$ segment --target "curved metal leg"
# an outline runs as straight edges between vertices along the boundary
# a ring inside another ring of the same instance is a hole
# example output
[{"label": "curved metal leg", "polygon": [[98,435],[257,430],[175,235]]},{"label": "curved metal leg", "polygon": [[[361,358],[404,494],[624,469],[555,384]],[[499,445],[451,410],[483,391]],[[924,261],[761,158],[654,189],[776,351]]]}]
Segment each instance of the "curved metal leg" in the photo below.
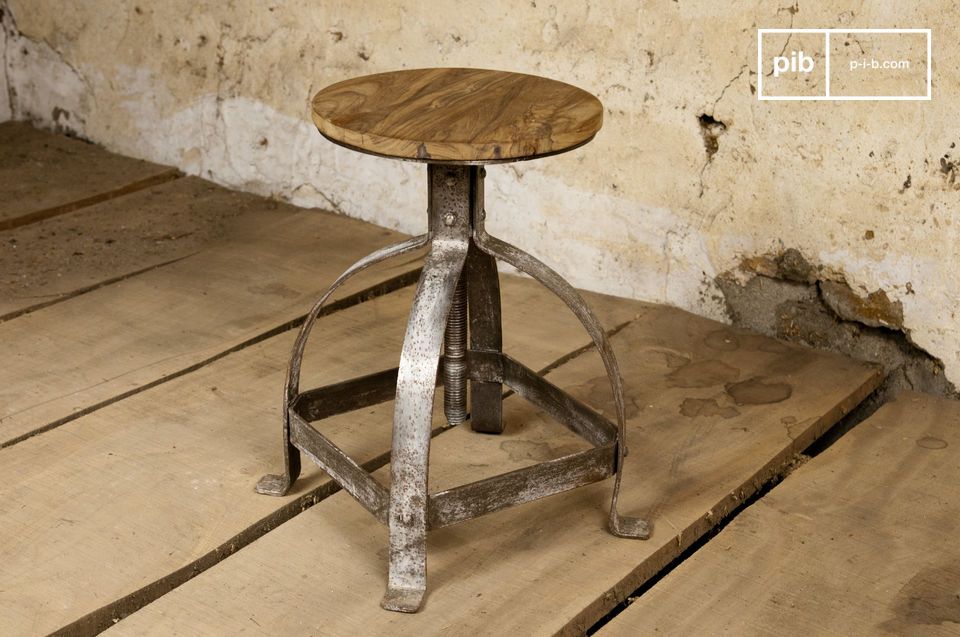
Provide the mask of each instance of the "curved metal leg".
[{"label": "curved metal leg", "polygon": [[426,586],[427,486],[429,448],[437,366],[447,316],[467,251],[467,242],[442,241],[436,240],[424,266],[405,335],[399,368],[393,430],[391,464],[392,476],[389,519],[390,559],[388,589],[381,605],[386,609],[412,613],[420,608]]},{"label": "curved metal leg", "polygon": [[431,234],[427,233],[380,249],[361,259],[351,266],[330,286],[313,307],[302,325],[294,345],[290,363],[287,371],[283,401],[283,437],[285,470],[284,474],[267,474],[255,485],[258,493],[277,496],[285,495],[300,473],[300,453],[289,441],[289,406],[299,393],[299,382],[301,365],[306,343],[315,322],[323,307],[334,292],[352,276],[380,262],[424,247],[431,240]]},{"label": "curved metal leg", "polygon": [[571,311],[575,314],[591,337],[601,356],[611,385],[616,408],[619,433],[615,482],[611,505],[609,523],[611,532],[618,536],[644,539],[650,536],[650,524],[639,518],[621,516],[616,509],[621,483],[622,469],[626,453],[625,412],[621,374],[611,346],[598,320],[578,292],[557,273],[531,255],[486,233],[481,220],[475,220],[474,239],[479,248],[488,254],[509,264],[532,277],[564,301]]},{"label": "curved metal leg", "polygon": [[418,285],[404,339],[399,366],[392,435],[390,508],[388,519],[390,549],[388,587],[381,604],[384,609],[405,612],[416,612],[422,603],[426,587],[426,557],[428,462],[437,369],[447,319],[469,246],[471,209],[471,180],[477,169],[470,167],[449,167],[430,164],[428,169],[429,201],[432,234],[431,245]]}]

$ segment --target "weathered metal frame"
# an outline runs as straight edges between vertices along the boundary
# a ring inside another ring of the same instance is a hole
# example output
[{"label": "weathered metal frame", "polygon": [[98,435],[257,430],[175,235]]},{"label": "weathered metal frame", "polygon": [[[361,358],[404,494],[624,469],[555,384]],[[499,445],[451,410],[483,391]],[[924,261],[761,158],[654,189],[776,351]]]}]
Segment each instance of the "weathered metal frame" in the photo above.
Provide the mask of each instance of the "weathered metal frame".
[{"label": "weathered metal frame", "polygon": [[[428,531],[615,476],[609,523],[611,532],[622,537],[647,538],[651,529],[643,520],[622,516],[616,510],[626,446],[622,380],[614,353],[599,321],[579,294],[555,272],[530,255],[486,233],[484,225],[483,167],[433,164],[428,167],[429,233],[382,249],[356,263],[335,281],[310,312],[295,342],[286,380],[283,403],[284,474],[263,476],[256,491],[272,495],[285,495],[300,473],[300,452],[308,456],[389,529],[390,559],[388,584],[382,607],[412,613],[420,608],[426,589],[426,535]],[[397,368],[302,392],[299,388],[300,370],[307,339],[322,308],[334,291],[353,275],[378,262],[429,246],[414,299]],[[534,278],[563,300],[591,336],[605,366],[617,410],[615,423],[502,352],[500,299],[496,260],[501,260]],[[429,495],[427,490],[428,463],[436,386],[444,385],[444,412],[451,426],[466,420],[467,382],[470,386],[470,419],[475,431],[502,433],[502,388],[504,384],[591,444],[593,448]],[[310,423],[383,402],[395,398],[389,490]]]}]

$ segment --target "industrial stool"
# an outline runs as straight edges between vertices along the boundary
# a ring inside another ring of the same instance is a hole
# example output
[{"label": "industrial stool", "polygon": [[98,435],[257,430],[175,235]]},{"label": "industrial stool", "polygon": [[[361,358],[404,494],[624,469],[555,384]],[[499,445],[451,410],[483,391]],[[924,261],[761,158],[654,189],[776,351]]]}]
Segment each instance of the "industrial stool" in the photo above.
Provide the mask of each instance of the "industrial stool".
[{"label": "industrial stool", "polygon": [[[567,84],[530,75],[474,69],[426,69],[384,73],[343,81],[321,90],[312,101],[313,120],[326,139],[356,151],[428,164],[428,233],[377,251],[354,264],[335,281],[308,314],[296,341],[286,380],[283,409],[285,474],[264,476],[256,486],[259,493],[284,496],[299,473],[302,450],[389,529],[389,580],[383,608],[411,613],[419,610],[426,588],[426,531],[615,476],[609,523],[615,536],[649,538],[649,527],[643,520],[618,515],[617,502],[625,449],[623,389],[616,359],[600,323],[576,290],[550,268],[523,251],[485,233],[482,164],[527,160],[571,150],[590,141],[602,125],[602,105],[593,95]],[[347,279],[369,266],[429,245],[405,334],[398,368],[301,393],[298,382],[305,343],[325,301]],[[560,297],[585,327],[602,357],[617,407],[615,424],[502,352],[500,298],[496,258],[529,275]],[[428,495],[428,461],[434,397],[439,375],[442,379],[445,416],[451,425],[466,421],[466,384],[470,382],[470,419],[474,431],[502,433],[502,385],[506,385],[592,444],[595,448]],[[309,423],[385,401],[395,396],[391,459],[392,481],[389,491]]]}]

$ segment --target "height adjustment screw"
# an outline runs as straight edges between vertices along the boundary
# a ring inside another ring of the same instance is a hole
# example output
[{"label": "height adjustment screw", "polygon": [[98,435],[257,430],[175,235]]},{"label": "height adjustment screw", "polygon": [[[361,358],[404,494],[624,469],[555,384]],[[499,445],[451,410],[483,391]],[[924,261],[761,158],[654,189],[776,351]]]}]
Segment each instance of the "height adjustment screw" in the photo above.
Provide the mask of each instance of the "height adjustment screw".
[{"label": "height adjustment screw", "polygon": [[446,226],[452,226],[455,221],[455,215],[452,213],[446,213],[443,217],[443,221]]}]

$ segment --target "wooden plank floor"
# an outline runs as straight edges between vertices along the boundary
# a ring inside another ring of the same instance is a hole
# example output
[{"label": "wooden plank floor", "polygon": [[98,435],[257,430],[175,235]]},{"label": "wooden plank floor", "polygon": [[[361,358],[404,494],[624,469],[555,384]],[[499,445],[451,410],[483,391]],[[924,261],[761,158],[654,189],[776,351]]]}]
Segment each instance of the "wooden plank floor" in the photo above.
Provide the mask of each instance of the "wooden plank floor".
[{"label": "wooden plank floor", "polygon": [[955,542],[960,529],[960,455],[960,402],[905,392],[894,403],[889,403],[740,514],[720,534],[660,581],[599,632],[604,637],[644,635],[960,635],[960,546]]},{"label": "wooden plank floor", "polygon": [[[310,467],[295,494],[283,499],[254,494],[257,477],[280,466],[280,397],[293,334],[288,332],[224,358],[195,372],[106,407],[64,426],[0,451],[0,500],[3,504],[5,537],[0,543],[0,560],[5,566],[0,584],[0,635],[47,632],[95,612],[83,626],[108,624],[116,612],[109,604],[128,596],[127,608],[173,584],[163,579],[182,568],[188,574],[198,560],[207,565],[298,511],[313,498],[329,494],[332,484]],[[340,380],[396,365],[412,289],[408,288],[322,318],[305,367],[305,386]],[[535,367],[542,367],[588,342],[572,317],[559,311],[558,303],[527,280],[509,277],[504,286],[506,345]],[[365,461],[381,458],[389,449],[391,403],[332,419],[325,427],[343,448]],[[605,320],[612,324],[633,318],[639,306],[595,298]]]},{"label": "wooden plank floor", "polygon": [[[402,237],[396,233],[329,213],[303,210],[264,201],[233,221],[229,237],[189,257],[0,324],[0,341],[8,344],[5,364],[0,370],[0,446],[11,444],[51,426],[63,423],[119,397],[203,363],[302,316],[330,282],[352,262],[378,247]],[[409,261],[400,261],[386,268],[360,273],[355,284],[337,295],[358,300],[357,291],[383,284],[384,279],[414,271],[417,266]],[[168,186],[173,190],[195,189],[195,182],[180,179]],[[214,206],[224,191],[216,189],[206,195]],[[188,200],[177,196],[173,204]]]},{"label": "wooden plank floor", "polygon": [[[612,341],[623,366],[629,409],[629,455],[621,501],[623,510],[649,517],[655,532],[648,542],[613,538],[604,527],[611,485],[609,481],[434,532],[428,541],[430,589],[425,608],[415,616],[390,613],[378,608],[386,577],[386,530],[344,492],[332,496],[114,627],[108,635],[260,634],[388,634],[392,635],[455,634],[512,635],[579,634],[677,555],[786,464],[876,385],[877,374],[865,365],[728,329],[715,322],[660,306],[621,330]],[[434,489],[444,488],[575,450],[579,440],[513,396],[504,407],[512,428],[500,438],[476,435],[463,427],[444,432],[433,440],[431,474]],[[596,356],[582,356],[550,374],[552,381],[610,413],[602,365]]]},{"label": "wooden plank floor", "polygon": [[176,178],[179,174],[176,169],[109,153],[100,147],[63,136],[39,131],[24,123],[0,122],[0,190],[4,195],[0,200],[0,231],[48,218]]},{"label": "wooden plank floor", "polygon": [[174,182],[168,182],[53,218],[0,232],[0,322],[49,305],[158,266],[196,253],[228,236],[235,218],[241,215],[279,206],[260,197],[228,190],[194,177],[186,177]]},{"label": "wooden plank floor", "polygon": [[[762,485],[877,384],[877,370],[846,359],[794,348],[673,309],[595,295],[589,299],[614,337],[627,387],[631,446],[621,506],[654,521],[654,538],[645,542],[614,539],[604,529],[609,482],[445,529],[431,536],[430,593],[424,613],[404,617],[378,609],[386,572],[386,532],[319,471],[309,466],[295,493],[282,499],[257,496],[251,488],[261,474],[279,466],[279,398],[294,327],[316,296],[349,262],[400,236],[353,220],[230,192],[191,177],[150,184],[174,176],[78,142],[3,124],[9,140],[0,159],[0,199],[11,203],[0,267],[21,274],[0,284],[0,336],[6,347],[0,382],[0,635],[93,634],[111,628],[123,634],[295,634],[420,633],[541,634],[582,632]],[[365,274],[324,318],[307,353],[304,385],[320,384],[395,365],[418,263],[408,260]],[[601,366],[577,323],[553,297],[527,279],[503,277],[506,349],[601,410],[612,411]],[[500,437],[473,435],[468,428],[439,429],[432,450],[431,487],[440,488],[567,453],[583,444],[515,396],[507,399],[508,432]],[[392,402],[325,421],[324,430],[371,469],[387,470]],[[46,191],[51,167],[73,178]],[[172,236],[171,244],[137,250],[154,236]],[[286,560],[294,546],[304,561]]]}]

